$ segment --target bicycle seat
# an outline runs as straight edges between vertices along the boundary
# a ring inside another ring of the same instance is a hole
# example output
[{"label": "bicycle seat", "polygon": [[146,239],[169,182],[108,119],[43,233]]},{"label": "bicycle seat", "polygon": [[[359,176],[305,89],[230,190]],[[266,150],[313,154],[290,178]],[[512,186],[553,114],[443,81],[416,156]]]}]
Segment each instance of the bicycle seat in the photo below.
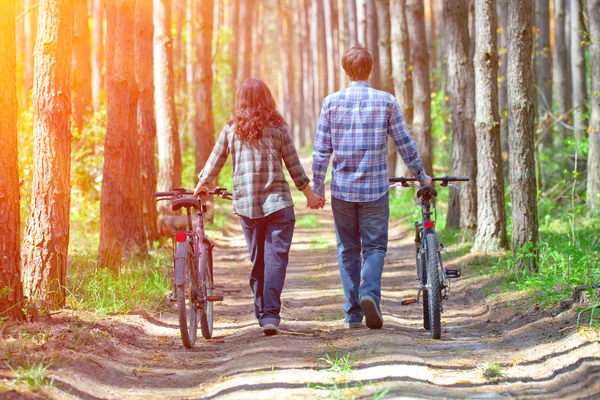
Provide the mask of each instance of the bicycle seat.
[{"label": "bicycle seat", "polygon": [[173,200],[171,205],[172,211],[177,211],[185,207],[185,208],[192,207],[196,209],[196,210],[200,209],[200,205],[197,199],[192,197],[181,197],[183,198],[178,198],[174,200]]},{"label": "bicycle seat", "polygon": [[420,187],[416,194],[417,198],[424,197],[431,197],[431,196],[435,197],[437,196],[437,192],[434,187],[430,186],[424,186]]}]

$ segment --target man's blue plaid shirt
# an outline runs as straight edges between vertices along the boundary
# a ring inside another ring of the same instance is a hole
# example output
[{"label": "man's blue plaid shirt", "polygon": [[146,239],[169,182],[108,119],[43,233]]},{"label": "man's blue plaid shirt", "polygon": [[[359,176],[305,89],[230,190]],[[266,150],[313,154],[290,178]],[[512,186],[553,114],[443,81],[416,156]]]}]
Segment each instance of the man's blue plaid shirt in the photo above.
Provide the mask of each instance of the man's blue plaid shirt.
[{"label": "man's blue plaid shirt", "polygon": [[417,153],[416,144],[408,131],[397,100],[391,94],[371,88],[367,81],[352,81],[348,88],[332,94],[324,99],[313,149],[313,190],[321,196],[325,195],[324,181],[331,154],[334,154],[332,169],[331,195],[338,199],[351,202],[367,202],[379,199],[389,190],[389,179],[387,169],[388,135],[390,135],[401,157],[415,178],[422,182],[427,178],[421,160]]}]

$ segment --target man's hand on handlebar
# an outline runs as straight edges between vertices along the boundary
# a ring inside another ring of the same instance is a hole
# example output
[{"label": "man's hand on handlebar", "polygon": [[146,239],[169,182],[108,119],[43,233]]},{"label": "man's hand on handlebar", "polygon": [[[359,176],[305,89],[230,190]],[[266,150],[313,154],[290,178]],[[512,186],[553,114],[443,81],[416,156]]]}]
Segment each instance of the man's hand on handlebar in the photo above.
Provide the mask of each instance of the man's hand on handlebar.
[{"label": "man's hand on handlebar", "polygon": [[199,198],[197,197],[201,197],[205,198],[209,196],[209,188],[199,183],[198,184],[194,190],[193,196]]}]

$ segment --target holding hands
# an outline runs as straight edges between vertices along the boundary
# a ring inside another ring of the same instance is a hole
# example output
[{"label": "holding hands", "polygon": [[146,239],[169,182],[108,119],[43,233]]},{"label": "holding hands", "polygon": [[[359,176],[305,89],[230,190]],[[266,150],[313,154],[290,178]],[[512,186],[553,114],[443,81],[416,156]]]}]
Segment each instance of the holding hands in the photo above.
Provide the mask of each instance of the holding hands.
[{"label": "holding hands", "polygon": [[326,200],[325,198],[319,195],[314,193],[310,185],[306,185],[308,186],[303,190],[303,192],[307,200],[307,207],[313,209],[321,209],[324,207]]}]

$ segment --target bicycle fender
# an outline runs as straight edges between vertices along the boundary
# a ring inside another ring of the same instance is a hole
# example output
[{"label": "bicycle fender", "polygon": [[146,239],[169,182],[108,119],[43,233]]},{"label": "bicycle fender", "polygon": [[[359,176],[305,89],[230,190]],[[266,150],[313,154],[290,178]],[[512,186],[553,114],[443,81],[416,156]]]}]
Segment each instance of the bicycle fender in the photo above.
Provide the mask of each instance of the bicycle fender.
[{"label": "bicycle fender", "polygon": [[183,285],[184,281],[186,262],[187,250],[190,242],[190,238],[188,237],[185,242],[179,242],[176,250],[175,263],[175,285],[178,286]]}]

